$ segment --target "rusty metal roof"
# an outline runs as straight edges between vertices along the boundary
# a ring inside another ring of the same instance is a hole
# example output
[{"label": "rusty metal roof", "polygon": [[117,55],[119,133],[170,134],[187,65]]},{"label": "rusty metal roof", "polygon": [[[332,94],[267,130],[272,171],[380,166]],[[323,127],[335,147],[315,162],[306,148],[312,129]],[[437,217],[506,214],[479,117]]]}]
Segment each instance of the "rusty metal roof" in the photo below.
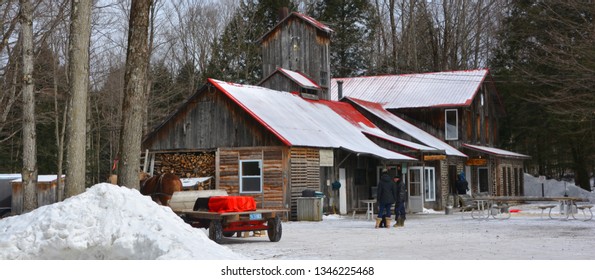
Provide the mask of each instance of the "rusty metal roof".
[{"label": "rusty metal roof", "polygon": [[385,109],[413,108],[438,107],[452,107],[469,106],[481,85],[489,73],[489,69],[441,72],[431,73],[377,76],[345,78],[333,78],[331,85],[331,100],[338,100],[338,90],[336,81],[343,81],[342,97],[350,97],[382,104]]}]

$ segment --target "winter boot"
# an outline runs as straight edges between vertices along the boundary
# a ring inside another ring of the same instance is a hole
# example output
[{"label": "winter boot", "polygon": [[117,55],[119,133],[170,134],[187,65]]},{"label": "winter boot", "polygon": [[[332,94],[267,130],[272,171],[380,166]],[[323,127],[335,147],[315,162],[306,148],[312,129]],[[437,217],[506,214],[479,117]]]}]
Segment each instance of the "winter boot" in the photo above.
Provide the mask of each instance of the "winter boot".
[{"label": "winter boot", "polygon": [[400,226],[400,222],[399,224],[400,218],[396,218],[396,221],[393,227],[395,227],[395,228]]},{"label": "winter boot", "polygon": [[382,218],[376,218],[376,221],[375,228],[379,228],[381,221],[382,223]]},{"label": "winter boot", "polygon": [[398,223],[400,227],[404,227],[404,223],[405,219],[403,218],[399,218],[398,222],[396,223]]},{"label": "winter boot", "polygon": [[384,219],[386,219],[385,226],[386,228],[390,228],[390,224],[392,219],[388,217],[386,218]]}]

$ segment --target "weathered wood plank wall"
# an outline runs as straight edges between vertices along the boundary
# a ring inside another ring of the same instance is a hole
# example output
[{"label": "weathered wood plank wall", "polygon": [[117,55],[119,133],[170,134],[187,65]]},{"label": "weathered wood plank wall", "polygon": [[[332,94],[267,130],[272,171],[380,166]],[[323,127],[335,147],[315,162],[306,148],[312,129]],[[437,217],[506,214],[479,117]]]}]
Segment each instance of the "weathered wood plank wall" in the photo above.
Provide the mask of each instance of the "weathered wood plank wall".
[{"label": "weathered wood plank wall", "polygon": [[[219,149],[218,153],[218,188],[224,189],[231,195],[253,196],[255,199],[259,208],[284,209],[286,203],[284,194],[288,189],[284,174],[287,167],[286,158],[287,148],[283,147],[255,147],[253,148],[242,148],[234,149],[225,148]],[[239,161],[248,159],[257,160],[262,160],[263,186],[263,192],[259,194],[240,193]]]},{"label": "weathered wood plank wall", "polygon": [[282,145],[279,139],[243,110],[235,103],[214,87],[205,86],[190,100],[186,103],[178,113],[162,125],[161,129],[148,137],[143,144],[143,150],[148,149],[152,151],[184,149],[182,150],[194,150],[215,149],[219,147],[272,146]]}]

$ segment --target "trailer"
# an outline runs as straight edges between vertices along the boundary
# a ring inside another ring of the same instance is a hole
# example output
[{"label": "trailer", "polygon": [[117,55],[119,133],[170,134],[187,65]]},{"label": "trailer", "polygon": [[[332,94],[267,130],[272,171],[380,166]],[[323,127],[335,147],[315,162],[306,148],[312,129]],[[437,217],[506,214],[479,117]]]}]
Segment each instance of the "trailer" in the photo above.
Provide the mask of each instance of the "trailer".
[{"label": "trailer", "polygon": [[210,239],[218,243],[222,242],[223,237],[233,237],[235,233],[239,236],[242,232],[259,231],[266,230],[268,237],[271,242],[277,242],[281,239],[282,233],[282,225],[281,216],[286,215],[287,210],[269,209],[257,209],[253,211],[218,212],[199,210],[195,210],[195,204],[199,198],[206,198],[214,196],[228,196],[224,190],[205,190],[203,191],[189,191],[175,192],[169,204],[170,208],[187,223],[194,227],[208,229]]}]

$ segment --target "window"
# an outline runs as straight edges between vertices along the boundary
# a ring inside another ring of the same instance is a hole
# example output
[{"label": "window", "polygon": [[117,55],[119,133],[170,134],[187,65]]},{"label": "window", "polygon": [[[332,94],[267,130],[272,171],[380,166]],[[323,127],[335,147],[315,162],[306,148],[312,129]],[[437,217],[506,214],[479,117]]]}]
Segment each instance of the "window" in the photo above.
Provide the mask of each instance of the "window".
[{"label": "window", "polygon": [[445,140],[457,140],[458,138],[458,111],[455,109],[448,109],[446,110],[445,111]]},{"label": "window", "polygon": [[262,162],[259,160],[245,160],[240,162],[240,175],[239,173],[240,181],[240,193],[262,193]]}]

